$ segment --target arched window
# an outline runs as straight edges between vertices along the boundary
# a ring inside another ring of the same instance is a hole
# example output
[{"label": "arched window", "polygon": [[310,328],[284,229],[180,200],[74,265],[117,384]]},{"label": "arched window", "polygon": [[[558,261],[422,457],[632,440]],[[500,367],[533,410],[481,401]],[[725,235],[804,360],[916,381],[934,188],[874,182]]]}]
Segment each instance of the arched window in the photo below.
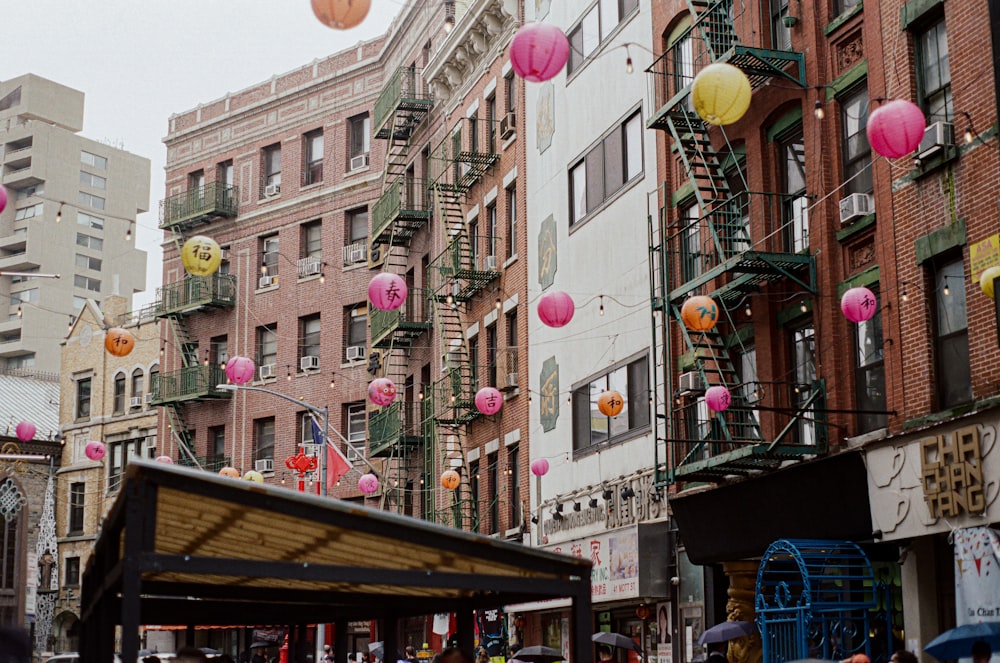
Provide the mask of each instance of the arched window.
[{"label": "arched window", "polygon": [[142,368],[138,368],[133,371],[131,381],[131,394],[133,398],[142,398],[144,391],[144,374]]},{"label": "arched window", "polygon": [[115,375],[114,382],[113,413],[118,414],[124,413],[125,409],[126,378],[124,373],[119,373]]},{"label": "arched window", "polygon": [[149,393],[155,398],[159,387],[158,383],[159,373],[159,364],[155,364],[151,366],[150,371]]}]

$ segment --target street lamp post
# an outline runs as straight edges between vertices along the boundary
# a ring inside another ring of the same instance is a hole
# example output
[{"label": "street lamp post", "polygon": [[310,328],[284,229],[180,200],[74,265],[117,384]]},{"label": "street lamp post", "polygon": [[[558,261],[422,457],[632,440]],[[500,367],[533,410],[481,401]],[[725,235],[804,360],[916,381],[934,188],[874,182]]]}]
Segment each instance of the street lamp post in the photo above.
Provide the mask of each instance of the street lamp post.
[{"label": "street lamp post", "polygon": [[272,390],[260,387],[230,384],[218,384],[215,389],[235,392],[240,391],[250,391],[270,394],[286,400],[295,404],[323,417],[322,443],[322,452],[320,458],[320,483],[322,496],[327,496],[328,490],[326,483],[326,477],[328,457],[327,438],[329,426],[329,408],[325,405],[321,408],[315,406],[303,401]]}]

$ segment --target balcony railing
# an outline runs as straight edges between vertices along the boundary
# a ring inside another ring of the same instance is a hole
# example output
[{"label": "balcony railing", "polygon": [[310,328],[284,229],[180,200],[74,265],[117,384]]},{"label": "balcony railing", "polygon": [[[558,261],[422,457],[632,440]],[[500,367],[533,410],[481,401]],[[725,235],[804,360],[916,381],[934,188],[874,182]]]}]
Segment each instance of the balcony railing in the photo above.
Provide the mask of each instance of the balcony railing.
[{"label": "balcony railing", "polygon": [[227,379],[222,368],[214,364],[206,365],[200,365],[186,367],[179,370],[164,373],[154,374],[151,381],[152,405],[163,405],[168,403],[209,398],[226,398],[232,395],[231,391],[215,389],[217,385],[225,383]]},{"label": "balcony railing", "polygon": [[167,230],[180,229],[201,222],[209,222],[217,218],[236,217],[238,209],[238,188],[218,182],[213,182],[161,200],[160,205],[160,228]]},{"label": "balcony railing", "polygon": [[468,236],[464,231],[453,237],[448,247],[432,261],[430,265],[435,295],[438,299],[450,297],[457,301],[468,301],[502,274],[501,258],[497,254],[499,247],[499,238],[485,235]]},{"label": "balcony railing", "polygon": [[474,402],[475,394],[481,379],[476,379],[470,366],[466,364],[450,368],[444,377],[432,384],[430,388],[433,418],[439,423],[447,424],[468,423],[481,415],[476,408]]},{"label": "balcony railing", "polygon": [[185,454],[181,453],[175,464],[190,467],[196,467],[200,465],[202,469],[212,472],[217,472],[224,467],[231,466],[233,460],[229,457],[211,456],[195,456],[195,461]]},{"label": "balcony railing", "polygon": [[397,345],[401,343],[408,345],[413,339],[431,326],[428,292],[424,289],[410,288],[404,305],[394,311],[384,311],[369,305],[369,318],[371,329],[372,347],[388,347],[393,344]]},{"label": "balcony railing", "polygon": [[[373,128],[375,137],[381,139],[389,138],[394,133],[404,130],[408,127],[411,132],[433,104],[433,97],[427,89],[421,70],[411,66],[404,66],[399,68],[385,84],[374,106]],[[390,127],[389,122],[396,111],[403,111],[407,114],[396,126]]]},{"label": "balcony railing", "polygon": [[462,192],[466,191],[480,179],[489,167],[497,161],[500,155],[496,151],[495,140],[491,141],[495,127],[483,119],[473,117],[462,119],[456,128],[438,144],[431,153],[429,164],[431,178],[437,187],[448,187],[455,191]]},{"label": "balcony railing", "polygon": [[181,281],[158,287],[154,313],[155,317],[162,317],[193,312],[205,306],[220,307],[234,306],[236,299],[236,284],[234,275],[216,273],[208,276],[186,277]]},{"label": "balcony railing", "polygon": [[[373,205],[371,215],[371,235],[374,243],[405,243],[430,217],[430,207],[428,201],[426,180],[402,176],[394,180],[385,190],[377,202]],[[398,222],[397,227],[393,228],[394,222]]]},{"label": "balcony railing", "polygon": [[372,414],[369,420],[369,457],[375,457],[392,455],[398,444],[407,449],[416,447],[424,438],[424,401],[398,401]]}]

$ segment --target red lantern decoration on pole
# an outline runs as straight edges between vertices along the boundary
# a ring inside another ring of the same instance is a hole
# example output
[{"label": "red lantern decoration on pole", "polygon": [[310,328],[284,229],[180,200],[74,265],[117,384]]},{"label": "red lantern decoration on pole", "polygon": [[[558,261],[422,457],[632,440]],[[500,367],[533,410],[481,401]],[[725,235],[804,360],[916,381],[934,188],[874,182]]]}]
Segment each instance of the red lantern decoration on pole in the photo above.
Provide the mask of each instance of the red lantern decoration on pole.
[{"label": "red lantern decoration on pole", "polygon": [[567,62],[570,48],[569,42],[564,32],[557,26],[535,22],[522,25],[513,38],[510,48],[510,58],[513,70],[525,80],[531,82],[543,82],[555,77]]},{"label": "red lantern decoration on pole", "polygon": [[253,360],[247,357],[239,356],[233,356],[227,362],[225,368],[225,373],[230,382],[237,385],[242,385],[253,379],[255,372],[255,365]]},{"label": "red lantern decoration on pole", "polygon": [[27,421],[23,421],[18,423],[15,429],[15,434],[19,441],[23,442],[27,442],[33,439],[36,433],[36,426],[32,423]]},{"label": "red lantern decoration on pole", "polygon": [[871,319],[878,310],[877,301],[873,292],[865,287],[855,287],[846,291],[842,297],[841,302],[841,310],[845,317],[851,322],[858,323]]},{"label": "red lantern decoration on pole", "polygon": [[396,274],[384,272],[375,276],[370,282],[368,288],[368,298],[376,308],[386,311],[391,311],[399,308],[405,303],[408,293],[408,288],[404,279]]},{"label": "red lantern decoration on pole", "polygon": [[575,304],[571,296],[567,292],[555,290],[546,293],[539,300],[537,309],[540,320],[547,326],[556,328],[564,326],[571,321],[575,312]]},{"label": "red lantern decoration on pole", "polygon": [[923,113],[918,106],[907,100],[898,99],[889,101],[870,113],[867,121],[866,132],[870,146],[880,155],[890,158],[899,158],[911,153],[919,146],[926,128],[926,121]]},{"label": "red lantern decoration on pole", "polygon": [[547,474],[549,470],[549,461],[545,458],[538,458],[530,462],[530,470],[532,474],[538,477],[541,477]]},{"label": "red lantern decoration on pole", "polygon": [[305,473],[316,470],[318,466],[318,458],[314,456],[307,456],[301,448],[298,454],[286,457],[285,464],[287,468],[296,472],[298,476],[298,492],[305,492]]}]

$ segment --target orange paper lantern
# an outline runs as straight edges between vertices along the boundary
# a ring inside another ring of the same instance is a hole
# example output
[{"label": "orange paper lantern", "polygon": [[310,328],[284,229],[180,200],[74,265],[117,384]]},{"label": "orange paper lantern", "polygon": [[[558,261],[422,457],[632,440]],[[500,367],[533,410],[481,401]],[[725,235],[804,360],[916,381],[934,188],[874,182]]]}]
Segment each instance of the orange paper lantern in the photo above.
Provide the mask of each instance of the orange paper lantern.
[{"label": "orange paper lantern", "polygon": [[713,299],[707,296],[695,296],[687,299],[682,307],[681,314],[682,321],[688,330],[698,332],[708,331],[714,327],[718,318],[718,309]]},{"label": "orange paper lantern", "polygon": [[121,357],[127,356],[134,349],[135,343],[135,337],[131,332],[119,327],[115,327],[108,330],[105,339],[105,346],[107,351],[113,355]]},{"label": "orange paper lantern", "polygon": [[620,392],[613,390],[608,390],[600,394],[597,400],[598,409],[606,416],[612,417],[617,415],[622,411],[624,404],[623,396]]},{"label": "orange paper lantern", "polygon": [[350,29],[360,24],[368,14],[370,6],[370,0],[311,0],[312,9],[316,17],[326,26],[337,29]]},{"label": "orange paper lantern", "polygon": [[446,470],[441,476],[441,483],[443,487],[449,490],[455,490],[460,485],[460,475],[454,470]]}]

